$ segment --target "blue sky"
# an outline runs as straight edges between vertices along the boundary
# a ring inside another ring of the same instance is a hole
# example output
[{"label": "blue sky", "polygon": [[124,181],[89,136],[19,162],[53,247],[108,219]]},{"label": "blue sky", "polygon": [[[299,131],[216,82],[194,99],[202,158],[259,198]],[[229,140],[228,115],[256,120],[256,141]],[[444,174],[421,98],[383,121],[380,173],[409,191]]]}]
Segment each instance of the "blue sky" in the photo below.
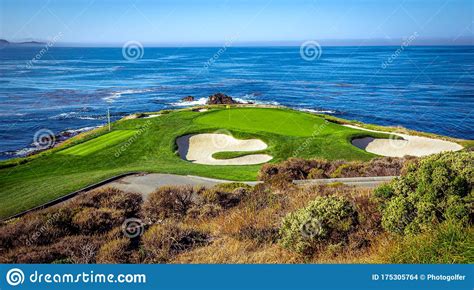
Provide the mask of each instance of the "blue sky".
[{"label": "blue sky", "polygon": [[229,1],[196,0],[192,1],[176,0],[68,0],[0,0],[0,38],[16,41],[23,40],[50,40],[57,37],[63,43],[118,44],[133,40],[146,44],[221,44],[229,40],[235,43],[291,43],[310,39],[338,43],[357,44],[362,39],[372,41],[399,42],[417,33],[416,42],[420,43],[432,41],[445,44],[459,43],[469,41],[472,45],[474,8],[472,0],[297,0],[251,0]]}]

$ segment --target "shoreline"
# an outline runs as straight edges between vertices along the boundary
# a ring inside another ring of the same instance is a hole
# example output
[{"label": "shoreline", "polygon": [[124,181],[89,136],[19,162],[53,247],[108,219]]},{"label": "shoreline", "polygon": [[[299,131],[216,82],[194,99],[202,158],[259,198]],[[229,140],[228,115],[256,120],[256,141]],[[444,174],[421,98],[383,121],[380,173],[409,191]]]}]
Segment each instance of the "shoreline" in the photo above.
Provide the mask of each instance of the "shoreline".
[{"label": "shoreline", "polygon": [[[330,122],[342,125],[346,125],[358,127],[363,130],[379,131],[385,133],[404,134],[443,140],[456,143],[463,147],[463,149],[474,148],[474,140],[462,139],[426,132],[409,129],[399,126],[385,126],[340,118],[324,113],[315,112],[308,109],[299,109],[281,105],[246,103],[226,105],[221,104],[215,105],[200,105],[171,109],[163,109],[159,111],[143,112],[136,112],[125,116],[111,123],[119,122],[127,120],[158,117],[174,111],[190,111],[207,110],[215,108],[222,108],[226,106],[233,108],[272,108],[296,111],[321,117]],[[64,138],[63,134],[72,131],[80,131],[86,128],[72,129],[65,130],[55,135],[55,137],[62,136],[62,140],[55,142],[53,146],[36,150],[30,147],[26,147],[16,151],[26,150],[31,148],[33,151],[24,156],[19,156],[0,160],[0,169],[13,166],[27,162],[40,156],[48,152],[53,152],[57,149],[61,150],[77,139],[85,138],[95,132],[100,131],[107,127],[107,124],[103,124]]]}]

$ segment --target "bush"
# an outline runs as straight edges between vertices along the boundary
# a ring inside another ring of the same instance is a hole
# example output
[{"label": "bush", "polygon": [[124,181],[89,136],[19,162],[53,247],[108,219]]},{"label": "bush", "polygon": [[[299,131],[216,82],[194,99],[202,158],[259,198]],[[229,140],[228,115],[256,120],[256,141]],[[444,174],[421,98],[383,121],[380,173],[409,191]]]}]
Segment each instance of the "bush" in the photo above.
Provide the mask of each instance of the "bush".
[{"label": "bush", "polygon": [[342,197],[330,196],[326,197],[318,197],[314,200],[306,207],[285,216],[280,229],[280,243],[283,247],[304,255],[311,255],[321,247],[336,243],[347,241],[348,235],[354,229],[357,224],[357,213],[352,204],[346,199]]},{"label": "bush", "polygon": [[104,233],[121,224],[125,218],[123,210],[121,211],[105,208],[86,208],[74,215],[73,219],[73,223],[79,228],[81,234],[99,234]]},{"label": "bush", "polygon": [[146,262],[153,263],[162,263],[166,262],[174,256],[182,252],[204,244],[208,243],[209,238],[207,234],[185,226],[183,224],[174,222],[169,220],[161,224],[154,225],[144,233],[142,240],[143,246],[146,253]]},{"label": "bush", "polygon": [[75,211],[66,207],[61,208],[55,208],[29,214],[9,224],[3,226],[0,231],[0,253],[5,252],[5,251],[14,247],[41,245],[49,244],[66,235],[75,233],[76,229],[71,220]]},{"label": "bush", "polygon": [[371,165],[366,164],[362,162],[350,162],[341,165],[334,171],[331,173],[330,177],[334,178],[349,177],[355,177],[364,176],[366,171],[366,167]]},{"label": "bush", "polygon": [[97,263],[105,263],[109,264],[114,263],[116,264],[121,263],[128,263],[128,256],[131,254],[127,251],[130,244],[130,239],[126,238],[122,238],[120,239],[116,239],[108,242],[101,246],[98,252],[96,259]]},{"label": "bush", "polygon": [[55,252],[60,253],[62,258],[56,262],[64,263],[85,264],[91,263],[95,263],[96,256],[99,249],[104,242],[104,240],[99,236],[92,236],[79,235],[75,236],[69,236],[62,239],[58,242],[48,247],[49,250]]},{"label": "bush", "polygon": [[290,182],[294,180],[309,179],[351,177],[390,176],[397,176],[401,174],[403,167],[405,163],[413,161],[414,157],[395,158],[393,157],[380,157],[367,162],[354,161],[350,162],[341,160],[330,161],[322,159],[307,160],[296,158],[291,158],[279,164],[265,164],[259,172],[258,179],[263,181],[274,182]]},{"label": "bush", "polygon": [[447,219],[459,220],[465,223],[472,223],[472,211],[474,172],[473,164],[474,152],[451,152],[430,156],[418,162],[409,164],[402,176],[391,183],[378,188],[375,192],[377,197],[381,200],[383,210],[382,225],[388,231],[399,234],[414,234],[431,229],[437,224]]},{"label": "bush", "polygon": [[22,263],[30,264],[51,263],[63,257],[61,253],[52,249],[48,246],[30,246],[28,247],[19,247],[12,250],[4,254],[0,255],[0,263],[5,264],[18,264]]},{"label": "bush", "polygon": [[181,218],[185,216],[187,212],[194,204],[194,199],[197,193],[202,190],[201,188],[195,189],[190,186],[165,186],[150,194],[143,206],[143,213],[145,218],[150,221],[154,222],[162,220],[166,218],[174,217],[175,218]]},{"label": "bush", "polygon": [[200,195],[200,204],[215,204],[225,209],[233,207],[240,203],[241,200],[248,194],[249,190],[245,187],[240,187],[233,189],[227,189],[223,190],[218,186],[216,187],[202,191]]},{"label": "bush", "polygon": [[72,201],[72,205],[82,208],[82,207],[105,208],[103,207],[120,210],[123,210],[125,215],[129,217],[136,215],[140,210],[142,202],[142,198],[141,194],[125,192],[115,188],[111,187],[106,187],[108,188],[103,188],[92,191],[79,196],[74,200]]},{"label": "bush", "polygon": [[188,215],[193,218],[198,218],[202,219],[206,218],[215,217],[219,215],[223,210],[221,206],[216,204],[208,203],[210,204],[198,205],[193,207],[188,211]]}]

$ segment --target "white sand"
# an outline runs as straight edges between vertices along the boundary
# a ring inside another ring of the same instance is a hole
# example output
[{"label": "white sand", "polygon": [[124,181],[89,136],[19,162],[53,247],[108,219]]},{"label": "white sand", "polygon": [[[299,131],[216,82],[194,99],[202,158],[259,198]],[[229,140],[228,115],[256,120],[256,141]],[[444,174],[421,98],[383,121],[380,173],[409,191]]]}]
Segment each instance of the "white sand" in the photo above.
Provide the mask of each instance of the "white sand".
[{"label": "white sand", "polygon": [[204,134],[186,135],[178,138],[177,141],[179,153],[182,159],[198,164],[217,165],[244,165],[259,164],[267,162],[271,160],[272,156],[265,154],[254,154],[228,159],[216,159],[211,156],[215,153],[220,152],[249,151],[255,151],[262,150],[267,148],[267,144],[260,140],[254,139],[240,140],[226,134],[206,133]]},{"label": "white sand", "polygon": [[360,130],[382,133],[388,134],[392,136],[398,136],[403,138],[403,140],[398,140],[394,138],[384,139],[375,139],[371,137],[360,138],[352,140],[352,144],[357,147],[372,153],[384,156],[397,157],[402,157],[406,155],[417,156],[419,157],[438,153],[446,151],[457,151],[463,148],[461,145],[453,142],[443,140],[405,134],[396,132],[395,133],[371,130],[351,125],[344,125],[344,126]]}]

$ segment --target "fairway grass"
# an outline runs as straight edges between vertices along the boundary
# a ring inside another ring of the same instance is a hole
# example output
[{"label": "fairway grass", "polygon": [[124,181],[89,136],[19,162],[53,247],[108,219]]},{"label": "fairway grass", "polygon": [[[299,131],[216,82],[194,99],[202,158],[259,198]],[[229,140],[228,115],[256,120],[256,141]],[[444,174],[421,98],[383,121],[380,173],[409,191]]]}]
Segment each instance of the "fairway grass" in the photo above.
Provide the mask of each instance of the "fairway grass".
[{"label": "fairway grass", "polygon": [[81,156],[86,156],[121,142],[135,134],[136,134],[137,130],[118,130],[103,135],[93,139],[61,151],[58,153],[65,154]]},{"label": "fairway grass", "polygon": [[[240,181],[255,180],[261,165],[209,165],[195,164],[182,160],[177,152],[176,138],[187,134],[225,132],[239,139],[259,138],[269,146],[263,151],[273,157],[272,162],[280,162],[290,157],[356,160],[368,160],[377,156],[353,146],[350,142],[353,138],[368,136],[382,138],[388,138],[386,134],[368,132],[346,127],[333,123],[314,115],[287,109],[265,108],[233,108],[214,108],[204,112],[195,112],[191,110],[181,110],[165,112],[158,118],[120,120],[112,124],[112,132],[105,131],[98,136],[78,135],[69,142],[42,154],[26,163],[0,169],[0,218],[4,218],[47,202],[88,185],[119,174],[131,172],[150,172],[200,176]],[[224,159],[233,156],[246,155],[242,152],[228,152],[217,156]]]}]

